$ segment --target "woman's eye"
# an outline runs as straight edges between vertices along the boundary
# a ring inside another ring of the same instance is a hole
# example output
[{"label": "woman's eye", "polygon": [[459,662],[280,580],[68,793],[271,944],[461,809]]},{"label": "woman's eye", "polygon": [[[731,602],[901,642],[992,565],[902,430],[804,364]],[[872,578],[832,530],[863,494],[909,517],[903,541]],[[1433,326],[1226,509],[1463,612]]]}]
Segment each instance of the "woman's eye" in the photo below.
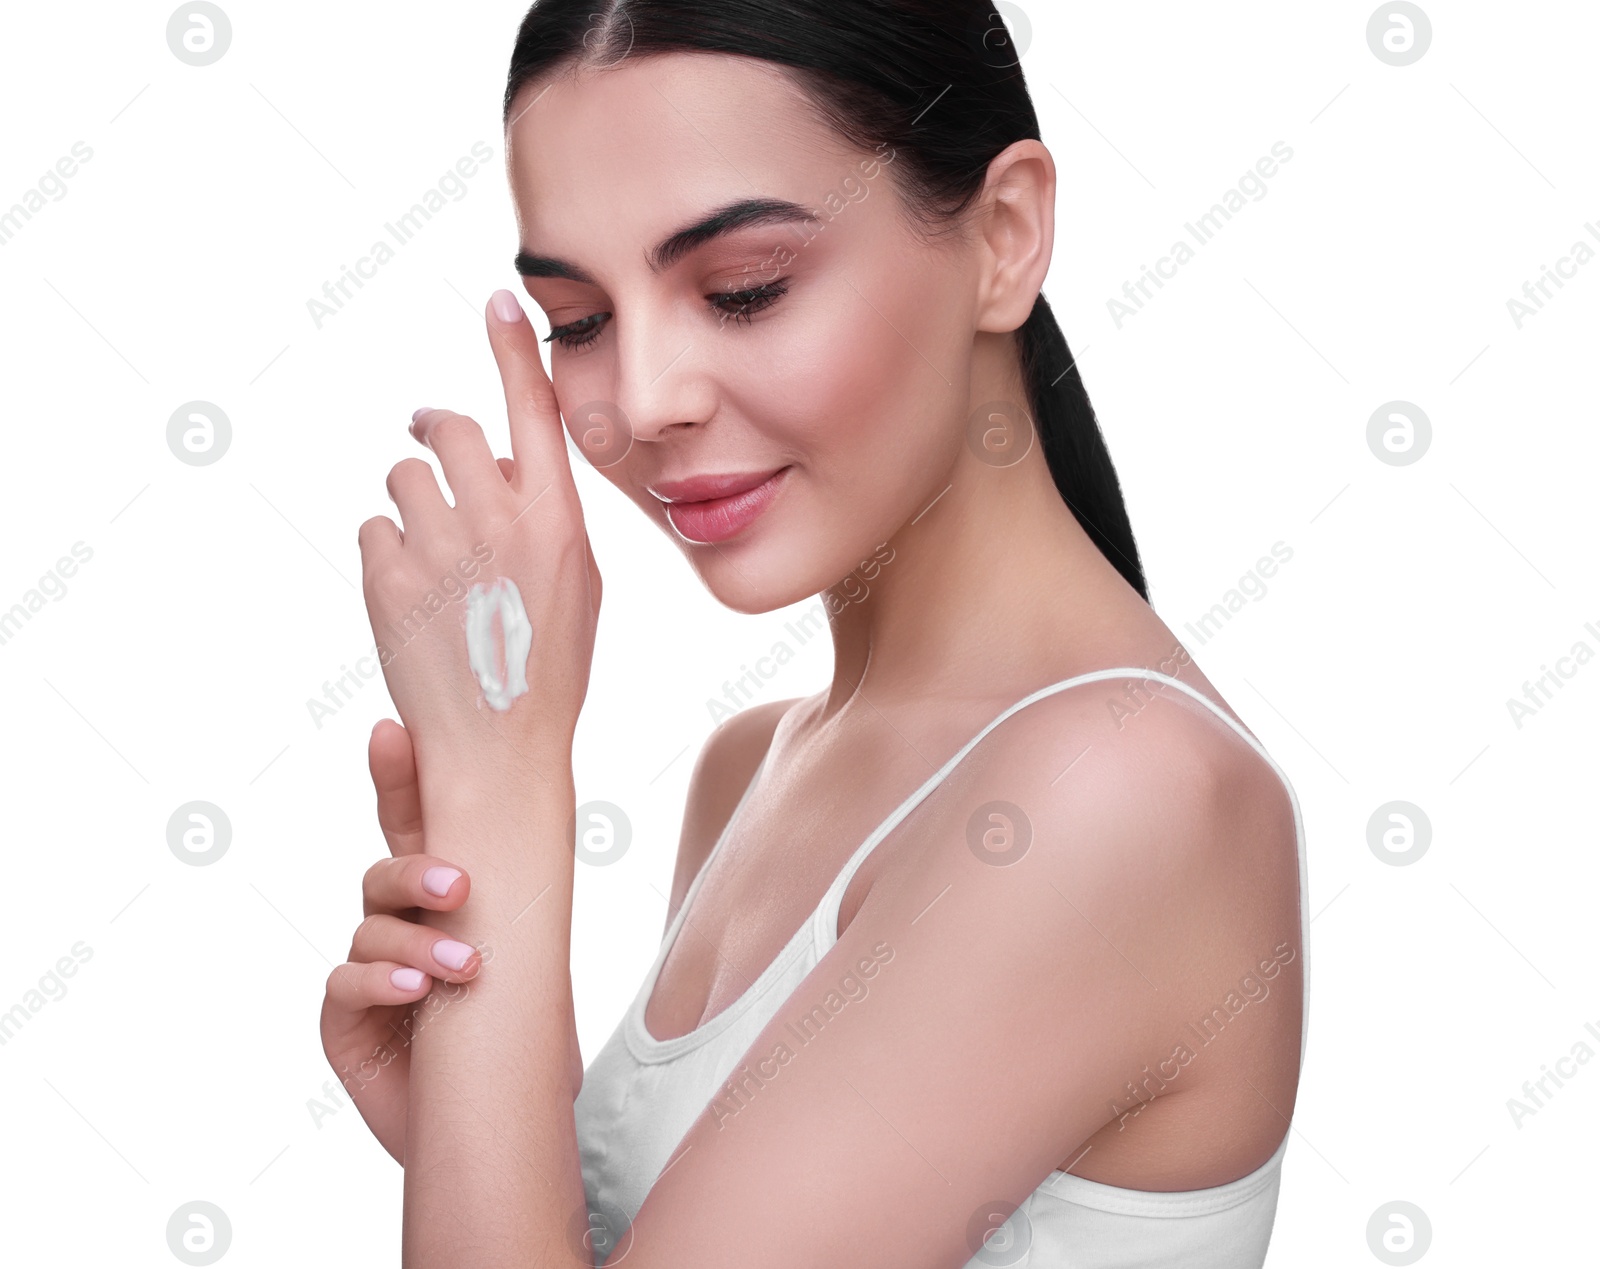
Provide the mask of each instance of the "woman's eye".
[{"label": "woman's eye", "polygon": [[575,322],[552,328],[551,332],[544,342],[556,342],[567,348],[581,347],[593,342],[598,336],[600,328],[612,316],[607,311],[585,317]]},{"label": "woman's eye", "polygon": [[713,307],[725,317],[749,323],[752,314],[771,306],[787,292],[786,279],[779,279],[771,283],[734,291],[710,294],[706,297]]},{"label": "woman's eye", "polygon": [[[723,318],[748,323],[753,315],[777,302],[787,291],[786,279],[778,279],[771,283],[732,291],[708,294],[705,298]],[[597,339],[601,329],[612,316],[610,312],[600,312],[564,325],[553,327],[544,342],[555,342],[570,350],[587,346]]]}]

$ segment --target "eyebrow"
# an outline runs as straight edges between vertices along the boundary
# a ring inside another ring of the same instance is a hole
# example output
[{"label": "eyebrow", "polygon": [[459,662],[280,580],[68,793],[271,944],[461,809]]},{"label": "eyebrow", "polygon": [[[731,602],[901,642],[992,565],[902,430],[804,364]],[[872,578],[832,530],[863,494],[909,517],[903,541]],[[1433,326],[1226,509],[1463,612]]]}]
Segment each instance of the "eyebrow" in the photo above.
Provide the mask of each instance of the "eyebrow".
[{"label": "eyebrow", "polygon": [[[646,261],[652,272],[659,273],[670,268],[688,254],[709,242],[740,229],[755,225],[770,225],[821,222],[821,216],[813,210],[786,200],[763,198],[737,200],[718,208],[699,220],[675,231],[646,253]],[[524,277],[560,278],[591,285],[595,284],[593,277],[579,266],[558,258],[521,251],[515,256],[514,267]]]}]

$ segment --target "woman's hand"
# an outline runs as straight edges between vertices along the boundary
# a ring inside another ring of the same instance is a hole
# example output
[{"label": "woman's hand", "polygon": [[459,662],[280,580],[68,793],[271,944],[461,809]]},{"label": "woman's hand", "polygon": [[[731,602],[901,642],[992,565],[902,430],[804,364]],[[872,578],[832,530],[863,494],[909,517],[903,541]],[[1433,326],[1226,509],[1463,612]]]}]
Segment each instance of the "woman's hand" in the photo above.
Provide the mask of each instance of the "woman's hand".
[{"label": "woman's hand", "polygon": [[[392,856],[368,869],[363,879],[364,918],[352,942],[349,959],[329,976],[321,1017],[321,1035],[325,1055],[379,1143],[402,1164],[409,1097],[410,1039],[436,1011],[423,1001],[436,979],[450,985],[432,1002],[441,1009],[467,988],[454,986],[473,978],[493,955],[475,954],[457,971],[443,961],[438,943],[447,936],[417,922],[423,910],[454,911],[467,901],[471,882],[466,870],[425,853],[417,771],[410,737],[404,727],[387,718],[376,725],[369,742],[369,766],[376,791],[378,820]],[[574,1099],[582,1085],[583,1065],[574,1030],[569,1062]],[[398,970],[422,975],[415,987],[405,987],[390,977]]]},{"label": "woman's hand", "polygon": [[[401,526],[380,515],[360,527],[364,595],[389,690],[416,747],[427,789],[434,765],[481,770],[483,756],[532,758],[569,749],[587,689],[601,592],[601,580],[589,544],[554,391],[543,367],[534,330],[510,291],[498,291],[485,317],[507,404],[513,461],[493,458],[481,428],[472,418],[439,409],[418,410],[411,431],[438,456],[455,503],[447,503],[430,466],[420,458],[404,459],[391,470],[387,486],[400,514]],[[526,653],[526,692],[519,695],[500,618],[488,619],[494,675],[512,689],[505,701],[469,662],[466,621],[472,589],[495,595],[501,578],[512,581],[531,629],[531,650]]]},{"label": "woman's hand", "polygon": [[465,871],[423,852],[421,803],[411,739],[403,727],[385,718],[375,728],[369,743],[369,765],[377,794],[378,818],[392,856],[369,867],[363,879],[364,919],[356,929],[347,962],[335,968],[328,978],[320,1025],[325,1055],[379,1143],[403,1165],[412,1036],[438,1009],[469,988],[453,985],[425,1004],[435,979],[461,985],[476,975],[484,959],[475,950],[417,922],[422,910],[453,911],[467,901],[471,882]]}]

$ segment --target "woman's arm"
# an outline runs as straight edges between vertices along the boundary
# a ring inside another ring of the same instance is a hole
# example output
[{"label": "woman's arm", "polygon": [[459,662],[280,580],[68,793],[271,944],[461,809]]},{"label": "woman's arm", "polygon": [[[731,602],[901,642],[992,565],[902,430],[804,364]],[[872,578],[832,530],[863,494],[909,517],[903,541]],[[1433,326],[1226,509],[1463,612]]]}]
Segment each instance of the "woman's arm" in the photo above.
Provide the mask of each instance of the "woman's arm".
[{"label": "woman's arm", "polygon": [[485,971],[421,1014],[412,1056],[410,1109],[406,1132],[403,1264],[410,1269],[450,1269],[573,1264],[581,1243],[569,1241],[569,1230],[588,1226],[574,1123],[571,1055],[575,1048],[569,963],[574,856],[570,841],[576,806],[569,753],[519,754],[506,749],[498,769],[443,769],[423,778],[423,828],[431,852],[458,862],[473,878],[472,900],[456,912],[436,914],[432,922],[484,954]]},{"label": "woman's arm", "polygon": [[575,1137],[570,1059],[574,1046],[569,968],[574,816],[571,741],[587,690],[602,582],[586,532],[556,397],[540,360],[537,338],[514,296],[500,290],[484,315],[506,398],[513,458],[497,461],[476,421],[446,410],[418,410],[411,434],[436,455],[455,500],[448,504],[428,464],[413,457],[394,466],[387,483],[403,523],[376,515],[361,526],[363,590],[389,692],[414,743],[424,832],[432,852],[457,862],[473,876],[470,902],[441,922],[454,938],[478,947],[486,969],[463,991],[429,993],[415,1029],[406,1135],[403,1264],[417,1267],[570,1264],[573,1253],[561,1244],[569,1222],[587,1223]]}]

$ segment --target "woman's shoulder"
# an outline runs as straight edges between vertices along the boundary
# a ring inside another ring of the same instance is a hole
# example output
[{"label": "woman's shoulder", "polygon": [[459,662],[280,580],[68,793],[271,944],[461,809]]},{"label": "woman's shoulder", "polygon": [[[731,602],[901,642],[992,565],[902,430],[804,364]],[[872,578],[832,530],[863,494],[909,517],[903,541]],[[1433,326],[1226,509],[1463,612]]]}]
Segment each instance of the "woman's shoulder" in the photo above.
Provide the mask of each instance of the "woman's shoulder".
[{"label": "woman's shoulder", "polygon": [[955,844],[974,835],[969,815],[995,808],[1028,835],[1039,876],[1068,894],[1085,895],[1096,910],[1139,929],[1128,934],[1160,948],[1176,930],[1207,929],[1208,954],[1224,965],[1288,936],[1298,945],[1299,838],[1292,789],[1218,696],[1199,675],[1181,677],[1205,702],[1163,679],[1128,675],[1072,683],[1005,716],[951,773],[942,813],[952,819],[942,835]]},{"label": "woman's shoulder", "polygon": [[1279,823],[1293,827],[1291,793],[1285,777],[1227,700],[1191,664],[1183,670],[1116,673],[1103,677],[1062,680],[1064,686],[1016,710],[990,731],[975,765],[1019,772],[1080,805],[1126,805],[1130,799],[1159,799],[1170,811],[1186,813],[1197,826],[1229,827],[1229,820],[1248,809],[1273,812]]},{"label": "woman's shoulder", "polygon": [[1012,801],[1032,822],[1035,846],[1065,893],[1098,891],[1102,913],[1122,912],[1130,935],[1152,951],[1185,949],[1223,974],[1286,941],[1297,949],[1300,941],[1300,840],[1294,793],[1279,768],[1211,684],[1195,671],[1171,676],[1204,700],[1163,678],[1116,676],[1080,683],[1033,702],[1010,716],[986,737],[972,773],[971,799],[994,798]]}]

